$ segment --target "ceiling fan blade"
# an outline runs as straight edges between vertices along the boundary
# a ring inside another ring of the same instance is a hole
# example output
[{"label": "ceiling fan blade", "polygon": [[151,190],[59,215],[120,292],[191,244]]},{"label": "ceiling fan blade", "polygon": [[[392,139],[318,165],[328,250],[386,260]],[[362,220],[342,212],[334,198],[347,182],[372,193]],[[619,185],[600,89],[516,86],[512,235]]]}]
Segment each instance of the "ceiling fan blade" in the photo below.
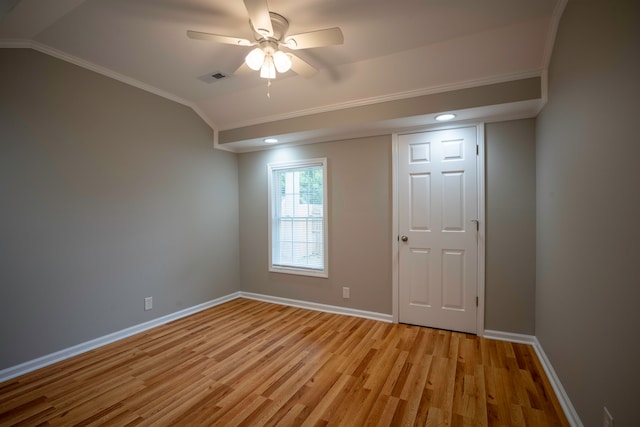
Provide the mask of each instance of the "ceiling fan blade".
[{"label": "ceiling fan blade", "polygon": [[344,40],[343,34],[340,28],[336,27],[327,29],[303,33],[287,36],[284,41],[287,47],[294,50],[321,47],[325,46],[343,44]]},{"label": "ceiling fan blade", "polygon": [[272,37],[274,34],[267,2],[266,0],[244,0],[244,3],[247,10],[252,25],[255,31],[265,37]]},{"label": "ceiling fan blade", "polygon": [[291,70],[305,78],[309,78],[313,76],[319,71],[296,55],[290,53],[290,57],[292,62]]},{"label": "ceiling fan blade", "polygon": [[192,39],[200,40],[209,41],[220,43],[236,45],[243,46],[250,46],[255,44],[246,39],[227,36],[195,31],[187,30],[187,36]]}]

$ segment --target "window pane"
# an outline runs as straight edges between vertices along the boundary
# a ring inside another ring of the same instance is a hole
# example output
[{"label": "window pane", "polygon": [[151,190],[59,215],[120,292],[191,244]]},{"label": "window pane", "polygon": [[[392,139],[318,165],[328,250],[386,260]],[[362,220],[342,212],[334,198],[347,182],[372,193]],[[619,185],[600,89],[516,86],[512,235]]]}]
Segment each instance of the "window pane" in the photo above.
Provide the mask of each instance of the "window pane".
[{"label": "window pane", "polygon": [[297,269],[307,269],[321,272],[325,272],[325,226],[324,222],[325,210],[324,202],[325,168],[324,161],[307,166],[298,164],[288,167],[280,165],[272,169],[271,182],[272,190],[271,245],[271,265],[279,267],[291,267]]}]

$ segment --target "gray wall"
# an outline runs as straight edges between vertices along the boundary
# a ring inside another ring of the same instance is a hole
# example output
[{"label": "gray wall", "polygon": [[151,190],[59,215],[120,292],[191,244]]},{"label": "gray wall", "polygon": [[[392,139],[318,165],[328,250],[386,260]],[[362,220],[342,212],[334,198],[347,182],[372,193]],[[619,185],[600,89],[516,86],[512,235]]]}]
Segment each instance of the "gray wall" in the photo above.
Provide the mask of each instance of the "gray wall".
[{"label": "gray wall", "polygon": [[560,24],[549,72],[549,101],[537,121],[537,253],[536,334],[585,426],[601,426],[603,406],[607,406],[615,418],[616,426],[640,426],[638,396],[640,349],[640,281],[638,271],[640,256],[640,140],[637,126],[640,109],[640,5],[636,0],[603,2],[599,0],[569,1]]},{"label": "gray wall", "polygon": [[536,234],[535,181],[535,119],[485,124],[486,145],[486,251],[485,278],[486,282],[485,303],[485,329],[534,335],[535,283],[535,244]]},{"label": "gray wall", "polygon": [[[323,143],[241,154],[239,160],[241,280],[243,291],[391,314],[391,136],[382,136]],[[328,162],[329,234],[329,279],[268,272],[267,164],[280,161],[326,157]],[[351,287],[351,299],[342,299],[342,286]]]},{"label": "gray wall", "polygon": [[[331,142],[237,155],[211,150],[211,131],[190,109],[91,72],[30,50],[0,49],[0,120],[2,141],[0,161],[1,220],[0,263],[0,331],[3,345],[0,350],[0,369],[240,290],[390,314],[392,289],[391,265],[391,136],[384,136]],[[487,124],[487,328],[532,334],[531,264],[534,259],[528,241],[536,223],[530,219],[533,127],[531,120]],[[330,204],[330,279],[321,279],[267,272],[266,165],[271,161],[328,156]],[[154,296],[154,310],[143,312],[143,297]],[[341,287],[351,287],[351,299],[342,299]],[[515,223],[508,218],[518,215]]]},{"label": "gray wall", "polygon": [[[1,369],[239,290],[237,175],[237,156],[212,149],[212,131],[191,109],[30,49],[0,49],[0,364]],[[143,312],[143,297],[154,297],[154,310]]]},{"label": "gray wall", "polygon": [[[391,136],[373,138],[363,138],[241,154],[239,159],[242,279],[242,290],[244,291],[392,314],[392,266]],[[487,124],[486,128],[487,164],[487,199],[486,328],[526,334],[533,334],[535,264],[535,120],[518,120],[508,122]],[[324,279],[273,273],[268,273],[267,186],[267,164],[271,162],[327,156],[329,164],[330,260],[330,279]],[[351,287],[351,299],[342,299],[342,285]]]}]

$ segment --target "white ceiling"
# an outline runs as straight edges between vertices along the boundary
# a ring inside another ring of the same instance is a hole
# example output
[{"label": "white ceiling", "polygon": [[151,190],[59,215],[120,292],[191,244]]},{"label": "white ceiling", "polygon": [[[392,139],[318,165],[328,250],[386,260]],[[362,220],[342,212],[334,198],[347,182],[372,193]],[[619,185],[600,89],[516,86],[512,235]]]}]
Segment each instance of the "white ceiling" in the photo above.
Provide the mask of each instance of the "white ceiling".
[{"label": "white ceiling", "polygon": [[[231,75],[251,48],[217,44],[186,38],[187,29],[253,39],[243,0],[58,0],[49,2],[22,0],[4,15],[0,6],[0,40],[4,46],[31,45],[192,106],[218,131],[318,112],[460,87],[529,75],[540,75],[546,67],[562,0],[268,0],[270,10],[286,17],[290,23],[289,34],[337,26],[342,29],[345,41],[343,45],[297,51],[298,55],[321,70],[314,78],[306,79],[289,72],[279,76],[272,82],[270,99],[266,97],[267,82],[256,73]],[[197,78],[218,71],[230,76],[210,84]],[[5,5],[16,0],[2,0]]]}]

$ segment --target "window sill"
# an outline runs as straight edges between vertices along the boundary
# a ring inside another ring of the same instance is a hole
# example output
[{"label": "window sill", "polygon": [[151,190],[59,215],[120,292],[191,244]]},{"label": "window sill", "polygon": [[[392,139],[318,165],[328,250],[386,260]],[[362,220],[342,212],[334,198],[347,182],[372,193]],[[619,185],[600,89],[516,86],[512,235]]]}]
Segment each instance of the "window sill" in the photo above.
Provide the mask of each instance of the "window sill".
[{"label": "window sill", "polygon": [[295,268],[279,267],[272,266],[269,268],[269,272],[277,273],[290,274],[304,276],[316,277],[323,278],[328,278],[328,270],[320,271]]}]

